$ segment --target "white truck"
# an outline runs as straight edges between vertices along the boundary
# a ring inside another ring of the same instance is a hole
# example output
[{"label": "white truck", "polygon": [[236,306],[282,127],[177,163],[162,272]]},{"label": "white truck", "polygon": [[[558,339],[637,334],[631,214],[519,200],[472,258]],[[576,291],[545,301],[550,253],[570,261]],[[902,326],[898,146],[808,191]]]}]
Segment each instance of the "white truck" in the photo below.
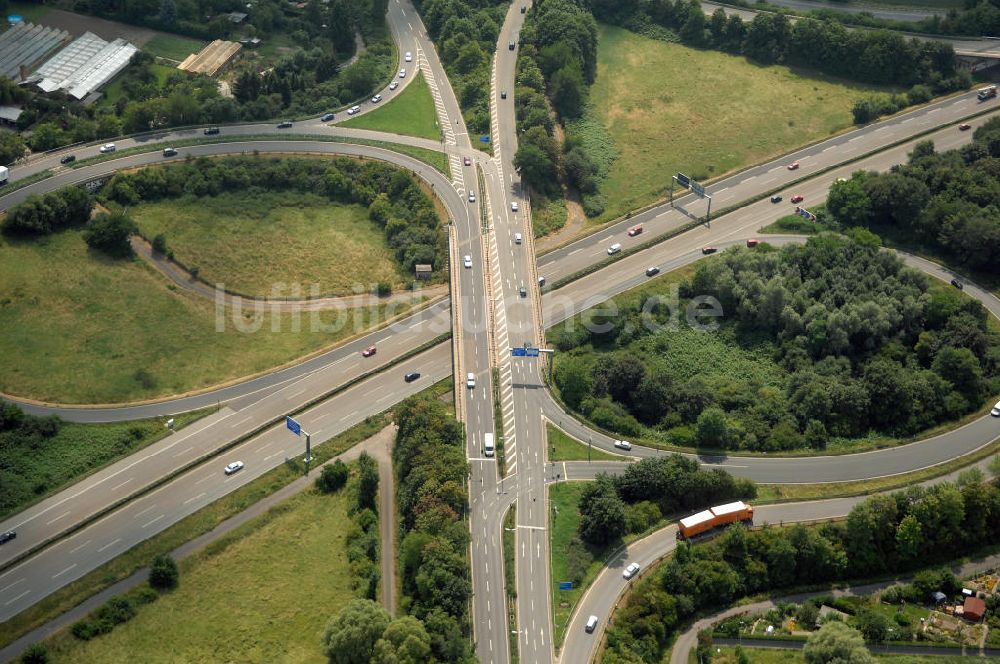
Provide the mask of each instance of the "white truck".
[{"label": "white truck", "polygon": [[7,184],[9,177],[9,169],[4,166],[0,166],[0,185]]},{"label": "white truck", "polygon": [[984,88],[979,89],[977,92],[977,98],[981,101],[988,99],[993,98],[997,96],[997,87],[995,84]]},{"label": "white truck", "polygon": [[494,437],[493,433],[484,433],[484,453],[486,457],[493,457],[495,453],[494,441]]}]

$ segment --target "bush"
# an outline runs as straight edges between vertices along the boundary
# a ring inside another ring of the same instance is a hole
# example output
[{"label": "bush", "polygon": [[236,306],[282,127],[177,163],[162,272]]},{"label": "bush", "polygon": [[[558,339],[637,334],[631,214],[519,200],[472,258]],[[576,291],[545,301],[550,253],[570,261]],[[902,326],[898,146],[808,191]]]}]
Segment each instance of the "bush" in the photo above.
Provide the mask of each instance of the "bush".
[{"label": "bush", "polygon": [[114,214],[100,213],[88,222],[84,234],[84,239],[91,248],[116,258],[126,258],[132,255],[132,248],[128,238],[136,231],[136,226],[129,218],[122,214]]},{"label": "bush", "polygon": [[149,578],[149,583],[152,588],[162,591],[176,588],[179,584],[179,570],[177,565],[173,558],[168,555],[159,555],[153,561],[150,569]]},{"label": "bush", "polygon": [[349,475],[349,471],[346,465],[339,458],[332,464],[323,466],[320,475],[315,481],[316,488],[324,493],[333,493],[339,490],[346,484]]},{"label": "bush", "polygon": [[37,643],[25,650],[21,657],[21,664],[46,664],[50,661],[48,652],[46,648],[43,644]]},{"label": "bush", "polygon": [[376,289],[376,294],[380,297],[386,297],[392,294],[392,285],[388,282],[382,281],[377,284]]},{"label": "bush", "polygon": [[74,623],[71,629],[71,633],[78,639],[86,641],[91,639],[99,634],[96,625],[88,621],[84,620]]},{"label": "bush", "polygon": [[167,244],[165,234],[159,233],[153,238],[152,245],[152,249],[154,252],[162,255],[167,253]]}]

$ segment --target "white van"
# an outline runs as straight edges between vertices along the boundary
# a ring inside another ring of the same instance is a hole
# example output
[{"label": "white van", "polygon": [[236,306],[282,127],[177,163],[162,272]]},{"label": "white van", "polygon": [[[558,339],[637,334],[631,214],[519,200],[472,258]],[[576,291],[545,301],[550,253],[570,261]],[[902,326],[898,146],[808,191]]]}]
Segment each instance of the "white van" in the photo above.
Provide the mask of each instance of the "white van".
[{"label": "white van", "polygon": [[598,617],[592,614],[588,619],[585,628],[585,633],[593,633],[595,630],[598,623]]},{"label": "white van", "polygon": [[467,387],[471,389],[475,387],[476,380],[474,373],[467,373]]},{"label": "white van", "polygon": [[493,433],[484,433],[484,453],[486,457],[493,457],[495,452],[494,442],[493,437]]},{"label": "white van", "polygon": [[621,243],[613,243],[607,250],[607,254],[612,255],[617,253],[621,251]]},{"label": "white van", "polygon": [[514,238],[514,242],[519,245],[522,244],[523,239],[521,233],[515,233]]}]

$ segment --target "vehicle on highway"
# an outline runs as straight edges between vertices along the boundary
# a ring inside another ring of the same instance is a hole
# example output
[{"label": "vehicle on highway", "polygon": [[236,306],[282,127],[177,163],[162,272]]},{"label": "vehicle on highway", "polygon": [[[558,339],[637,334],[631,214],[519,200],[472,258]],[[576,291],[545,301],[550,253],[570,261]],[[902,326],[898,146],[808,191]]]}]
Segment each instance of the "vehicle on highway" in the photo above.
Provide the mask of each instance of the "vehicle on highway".
[{"label": "vehicle on highway", "polygon": [[408,50],[405,54],[404,58],[405,62],[411,62],[412,60],[412,53]]},{"label": "vehicle on highway", "polygon": [[507,94],[506,90],[502,90],[501,93],[501,99],[507,99]]},{"label": "vehicle on highway", "polygon": [[705,255],[712,254],[718,251],[717,247],[712,246],[702,247],[702,254]]},{"label": "vehicle on highway", "polygon": [[792,204],[798,203],[804,200],[804,195],[800,195],[796,194],[798,195],[793,195],[790,200]]},{"label": "vehicle on highway", "polygon": [[539,278],[538,276],[538,283],[539,287],[545,286],[546,280],[544,276],[540,276]]},{"label": "vehicle on highway", "polygon": [[750,248],[755,247],[759,244],[759,240],[755,238],[751,238],[746,240],[746,246]]},{"label": "vehicle on highway", "polygon": [[525,286],[523,286],[523,285],[519,287],[519,293],[520,297],[525,298],[527,297],[527,292]]},{"label": "vehicle on highway", "polygon": [[687,539],[739,521],[751,526],[753,521],[753,507],[741,501],[729,503],[714,507],[681,519],[676,539]]},{"label": "vehicle on highway", "polygon": [[1000,417],[1000,402],[996,402],[998,403],[991,409],[990,414],[995,417]]},{"label": "vehicle on highway", "polygon": [[418,372],[410,372],[404,375],[404,381],[408,383],[413,382],[420,378],[421,374]]},{"label": "vehicle on highway", "polygon": [[76,159],[75,155],[66,155],[61,158],[60,161],[61,164],[65,164],[70,163],[75,161]]},{"label": "vehicle on highway", "polygon": [[471,166],[472,162],[471,163],[471,158],[467,156],[466,155],[463,159],[464,166]]},{"label": "vehicle on highway", "polygon": [[376,104],[380,102],[382,100],[382,96],[380,94],[376,94],[370,100],[372,104]]},{"label": "vehicle on highway", "polygon": [[244,463],[241,461],[236,461],[229,464],[225,467],[224,472],[227,475],[231,475],[239,471],[244,468]]},{"label": "vehicle on highway", "polygon": [[116,151],[116,145],[113,143],[107,143],[100,147],[99,150],[100,153],[110,153]]},{"label": "vehicle on highway", "polygon": [[520,13],[523,14],[527,13],[526,12],[526,6],[524,5],[522,5],[520,9]]},{"label": "vehicle on highway", "polygon": [[971,124],[967,123],[961,123],[958,128],[962,131],[965,131],[971,129]]},{"label": "vehicle on highway", "polygon": [[332,120],[335,118],[335,114],[331,112],[328,112],[321,117],[321,122],[327,122]]},{"label": "vehicle on highway", "polygon": [[640,565],[637,563],[632,563],[627,566],[623,572],[623,579],[629,580],[637,574],[640,569]]},{"label": "vehicle on highway", "polygon": [[10,541],[16,538],[16,531],[11,530],[0,534],[0,545]]},{"label": "vehicle on highway", "polygon": [[654,276],[660,272],[660,268],[653,266],[649,266],[645,272],[646,276]]},{"label": "vehicle on highway", "polygon": [[0,166],[0,185],[8,183],[9,178],[9,169],[5,166]]},{"label": "vehicle on highway", "polygon": [[472,268],[472,260],[471,255],[465,255],[463,259],[464,267],[467,268]]},{"label": "vehicle on highway", "polygon": [[389,90],[396,90],[398,87],[398,82],[396,81],[392,81],[389,86]]},{"label": "vehicle on highway", "polygon": [[783,200],[781,195],[772,195],[770,198],[770,202],[773,203],[777,203]]},{"label": "vehicle on highway", "polygon": [[514,41],[509,41],[508,46],[509,51],[514,51],[516,47],[516,45]]},{"label": "vehicle on highway", "polygon": [[796,161],[788,165],[787,168],[789,170],[797,170],[800,166],[799,162]]},{"label": "vehicle on highway", "polygon": [[356,105],[347,110],[348,115],[353,115],[359,113],[361,109],[360,106]]},{"label": "vehicle on highway", "polygon": [[213,135],[220,134],[220,127],[209,127],[203,130],[203,135]]},{"label": "vehicle on highway", "polygon": [[615,440],[613,444],[615,448],[616,448],[628,451],[631,450],[632,446],[630,442],[625,440]]},{"label": "vehicle on highway", "polygon": [[399,78],[405,78],[406,74],[406,70],[405,68],[401,68],[398,74]]},{"label": "vehicle on highway", "polygon": [[517,212],[519,208],[518,203],[517,201],[512,201],[511,204],[511,209],[513,212]]},{"label": "vehicle on highway", "polygon": [[162,154],[163,157],[167,157],[176,156],[179,152],[174,148],[168,148],[163,149]]},{"label": "vehicle on highway", "polygon": [[468,196],[468,201],[471,203],[475,202],[476,198],[474,190],[470,190]]},{"label": "vehicle on highway", "polygon": [[493,457],[495,452],[494,439],[493,433],[488,432],[484,434],[484,455],[487,457]]},{"label": "vehicle on highway", "polygon": [[515,233],[514,238],[514,243],[519,245],[522,244],[523,239],[521,233]]},{"label": "vehicle on highway", "polygon": [[281,129],[290,128],[294,125],[293,124],[292,122],[287,120],[282,122],[277,125],[277,128]]},{"label": "vehicle on highway", "polygon": [[628,236],[633,237],[638,235],[643,232],[643,228],[641,224],[631,227],[627,232]]},{"label": "vehicle on highway", "polygon": [[585,625],[585,633],[592,633],[594,632],[599,621],[598,617],[592,614],[588,619]]},{"label": "vehicle on highway", "polygon": [[986,87],[982,88],[977,91],[977,98],[981,101],[998,96],[997,95],[997,85],[993,84]]},{"label": "vehicle on highway", "polygon": [[950,281],[950,284],[954,287],[959,290],[963,290],[964,286],[964,285],[959,279],[955,278]]},{"label": "vehicle on highway", "polygon": [[617,253],[621,251],[621,243],[613,243],[607,250],[607,254],[612,255]]},{"label": "vehicle on highway", "polygon": [[476,381],[474,373],[467,373],[467,382],[466,380],[467,388],[473,389],[475,386]]},{"label": "vehicle on highway", "polygon": [[370,357],[376,354],[377,350],[376,346],[372,345],[363,350],[361,354],[364,357]]}]

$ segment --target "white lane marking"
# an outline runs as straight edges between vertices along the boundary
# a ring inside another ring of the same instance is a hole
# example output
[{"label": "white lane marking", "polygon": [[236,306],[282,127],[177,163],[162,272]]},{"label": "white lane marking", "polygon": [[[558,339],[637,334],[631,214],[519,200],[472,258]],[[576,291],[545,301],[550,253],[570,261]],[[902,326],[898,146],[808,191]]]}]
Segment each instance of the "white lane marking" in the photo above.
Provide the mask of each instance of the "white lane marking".
[{"label": "white lane marking", "polygon": [[163,518],[164,518],[165,514],[161,514],[148,522],[141,527],[145,528],[149,526]]},{"label": "white lane marking", "polygon": [[54,579],[70,571],[79,565],[75,563],[54,575],[50,578]]},{"label": "white lane marking", "polygon": [[30,590],[26,590],[17,596],[6,602],[5,602],[4,606],[8,606],[12,604],[31,592]]},{"label": "white lane marking", "polygon": [[68,510],[62,514],[54,518],[46,523],[46,525],[50,525],[56,521],[60,520],[61,519],[70,514],[71,511]]},{"label": "white lane marking", "polygon": [[87,541],[70,550],[70,554],[74,553],[88,545],[93,541],[91,540],[87,540]]},{"label": "white lane marking", "polygon": [[118,538],[98,549],[98,552],[102,552],[113,546],[122,540],[120,539],[122,538]]}]

